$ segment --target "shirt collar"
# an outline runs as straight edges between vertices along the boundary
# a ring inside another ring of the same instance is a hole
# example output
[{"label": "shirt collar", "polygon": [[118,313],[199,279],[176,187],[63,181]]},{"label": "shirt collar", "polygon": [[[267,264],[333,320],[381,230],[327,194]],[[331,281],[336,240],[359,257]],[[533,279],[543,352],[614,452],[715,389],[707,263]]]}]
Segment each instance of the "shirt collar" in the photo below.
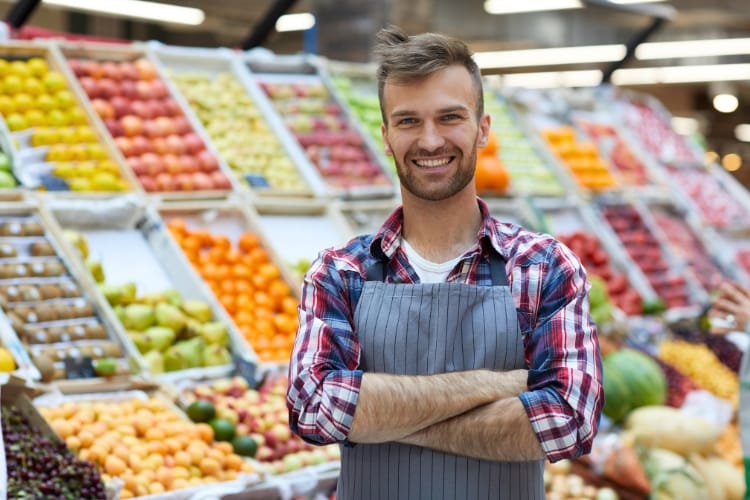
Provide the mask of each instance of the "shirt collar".
[{"label": "shirt collar", "polygon": [[[401,205],[392,212],[373,236],[370,246],[371,255],[379,259],[384,260],[392,258],[400,245],[403,223],[403,209]],[[477,235],[483,254],[487,255],[493,247],[501,256],[506,257],[495,219],[490,214],[489,207],[482,199],[476,198],[481,213],[482,221]]]}]

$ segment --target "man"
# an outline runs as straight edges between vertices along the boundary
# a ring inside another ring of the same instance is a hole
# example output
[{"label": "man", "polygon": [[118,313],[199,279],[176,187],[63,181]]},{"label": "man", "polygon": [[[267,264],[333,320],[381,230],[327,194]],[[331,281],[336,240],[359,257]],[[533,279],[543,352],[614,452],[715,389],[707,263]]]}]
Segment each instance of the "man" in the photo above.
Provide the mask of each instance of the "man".
[{"label": "man", "polygon": [[578,259],[557,240],[491,218],[485,203],[476,197],[473,178],[478,148],[487,144],[491,118],[484,114],[480,73],[464,43],[436,34],[408,36],[395,27],[380,31],[375,54],[379,57],[378,82],[386,153],[394,157],[401,184],[402,204],[374,235],[359,237],[342,247],[323,251],[306,275],[300,309],[300,327],[290,363],[290,386],[287,397],[292,430],[311,443],[342,443],[342,467],[337,492],[338,499],[544,499],[543,459],[558,460],[589,452],[603,402],[600,353],[595,328],[589,317],[586,275]]}]

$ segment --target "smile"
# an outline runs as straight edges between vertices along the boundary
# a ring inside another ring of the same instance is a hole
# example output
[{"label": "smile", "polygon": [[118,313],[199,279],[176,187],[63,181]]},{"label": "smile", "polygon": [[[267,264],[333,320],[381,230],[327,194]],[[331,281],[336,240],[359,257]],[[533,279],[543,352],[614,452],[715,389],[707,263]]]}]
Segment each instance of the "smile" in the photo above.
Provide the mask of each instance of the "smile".
[{"label": "smile", "polygon": [[413,163],[420,167],[429,168],[434,168],[444,166],[451,162],[454,157],[450,156],[452,157],[448,157],[436,159],[413,160]]}]

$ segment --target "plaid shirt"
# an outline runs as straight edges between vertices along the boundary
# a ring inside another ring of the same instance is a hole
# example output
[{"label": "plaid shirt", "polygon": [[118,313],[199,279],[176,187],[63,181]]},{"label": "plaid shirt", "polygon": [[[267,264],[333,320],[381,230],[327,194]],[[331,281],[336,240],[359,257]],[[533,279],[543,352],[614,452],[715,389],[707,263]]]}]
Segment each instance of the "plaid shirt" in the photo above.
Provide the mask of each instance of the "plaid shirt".
[{"label": "plaid shirt", "polygon": [[[479,244],[467,252],[448,276],[447,282],[491,286],[490,268],[487,256],[491,246],[505,258],[509,284],[517,312],[529,369],[528,390],[519,396],[548,459],[553,461],[588,453],[597,429],[603,401],[601,358],[595,327],[590,318],[586,274],[577,257],[564,245],[547,235],[532,232],[513,224],[500,222],[490,216],[488,208],[482,200],[478,201],[484,220],[478,234]],[[289,367],[290,385],[287,398],[291,429],[307,441],[320,444],[345,441],[350,430],[363,373],[359,369],[360,345],[353,327],[353,315],[362,290],[366,268],[380,255],[388,258],[386,281],[390,283],[418,283],[419,279],[400,246],[402,209],[398,207],[375,234],[356,238],[341,247],[324,250],[312,265],[305,277],[299,311],[300,325]]]}]

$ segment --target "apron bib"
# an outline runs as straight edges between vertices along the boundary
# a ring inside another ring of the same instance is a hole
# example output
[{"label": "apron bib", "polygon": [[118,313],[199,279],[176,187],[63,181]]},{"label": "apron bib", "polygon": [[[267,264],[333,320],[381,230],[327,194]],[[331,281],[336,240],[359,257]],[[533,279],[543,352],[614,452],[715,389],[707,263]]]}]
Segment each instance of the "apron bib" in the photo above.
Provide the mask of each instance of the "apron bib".
[{"label": "apron bib", "polygon": [[[504,261],[497,255],[490,259],[494,286],[475,286],[456,283],[384,284],[384,263],[378,263],[370,270],[353,318],[361,347],[360,368],[366,372],[406,375],[422,375],[477,369],[509,370],[526,368],[522,338],[519,331],[515,308],[505,274]],[[358,444],[352,447],[342,445],[341,472],[337,490],[338,500],[416,500],[497,499],[520,500],[545,498],[543,479],[544,461],[518,462],[498,462],[479,460],[390,441],[382,444]]]}]

